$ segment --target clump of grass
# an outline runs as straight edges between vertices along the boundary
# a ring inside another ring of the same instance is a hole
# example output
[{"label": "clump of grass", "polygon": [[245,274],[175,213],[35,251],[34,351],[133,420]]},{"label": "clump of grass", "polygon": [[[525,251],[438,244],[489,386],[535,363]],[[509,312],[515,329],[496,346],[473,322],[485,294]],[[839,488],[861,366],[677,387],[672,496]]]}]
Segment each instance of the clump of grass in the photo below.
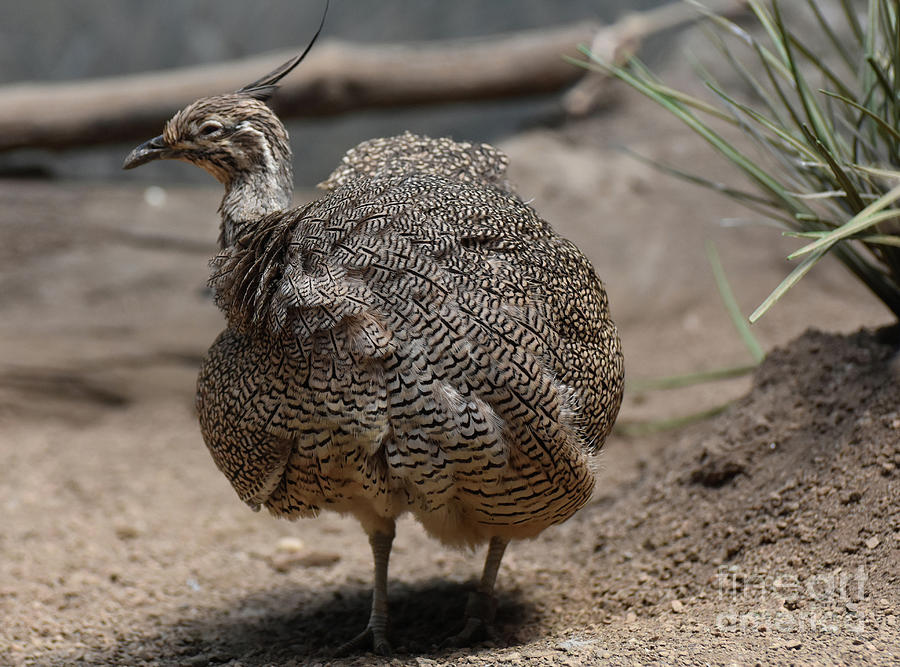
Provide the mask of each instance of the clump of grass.
[{"label": "clump of grass", "polygon": [[[622,67],[604,61],[582,47],[588,60],[580,64],[613,74],[653,100],[687,124],[747,177],[751,188],[728,187],[676,169],[666,168],[691,181],[706,185],[782,224],[786,233],[807,242],[789,257],[802,260],[749,318],[754,323],[827,253],[832,253],[900,319],[900,65],[900,6],[893,0],[869,0],[864,12],[859,2],[832,0],[831,6],[849,28],[842,36],[826,18],[822,0],[806,0],[817,33],[800,32],[785,22],[778,0],[748,2],[761,28],[760,38],[690,0],[711,22],[710,38],[757,100],[751,106],[728,92],[707,72],[698,73],[715,98],[715,104],[667,87],[634,57]],[[757,150],[730,141],[715,129],[720,122],[737,127]]]}]

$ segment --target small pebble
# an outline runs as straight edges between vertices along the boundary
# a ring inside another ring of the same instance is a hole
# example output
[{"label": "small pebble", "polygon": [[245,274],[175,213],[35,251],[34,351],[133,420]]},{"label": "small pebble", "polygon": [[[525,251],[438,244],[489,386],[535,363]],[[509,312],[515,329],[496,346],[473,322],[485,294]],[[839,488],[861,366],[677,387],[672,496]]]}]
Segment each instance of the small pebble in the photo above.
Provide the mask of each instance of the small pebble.
[{"label": "small pebble", "polygon": [[140,531],[135,526],[129,525],[120,525],[115,528],[115,534],[121,541],[134,539],[140,536]]},{"label": "small pebble", "polygon": [[295,537],[284,537],[278,540],[276,547],[277,551],[288,553],[295,553],[303,550],[304,544],[301,540]]},{"label": "small pebble", "polygon": [[295,552],[287,553],[283,552],[275,554],[268,559],[270,566],[279,573],[286,573],[298,567],[325,567],[330,566],[336,563],[340,560],[340,555],[333,552],[315,551],[306,553]]},{"label": "small pebble", "polygon": [[316,551],[303,555],[300,559],[300,564],[306,567],[324,567],[332,565],[336,563],[341,559],[340,555],[334,552]]},{"label": "small pebble", "polygon": [[880,537],[874,536],[865,540],[865,546],[869,549],[875,549],[880,543]]},{"label": "small pebble", "polygon": [[674,613],[680,613],[684,610],[684,606],[682,602],[676,599],[671,601],[671,608]]}]

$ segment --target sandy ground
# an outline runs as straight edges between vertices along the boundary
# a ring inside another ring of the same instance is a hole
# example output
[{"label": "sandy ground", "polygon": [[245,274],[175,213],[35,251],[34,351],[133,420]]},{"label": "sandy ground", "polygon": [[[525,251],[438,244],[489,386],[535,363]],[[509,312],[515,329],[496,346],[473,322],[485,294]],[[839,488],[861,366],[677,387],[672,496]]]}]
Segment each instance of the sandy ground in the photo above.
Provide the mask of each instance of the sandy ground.
[{"label": "sandy ground", "polygon": [[[0,185],[0,664],[245,665],[332,663],[328,652],[363,627],[367,615],[371,562],[366,538],[354,523],[331,515],[294,524],[252,513],[240,503],[205,451],[192,409],[196,363],[223,324],[205,287],[206,263],[216,237],[218,189],[130,188],[6,181]],[[497,640],[451,653],[435,646],[454,631],[484,555],[445,549],[410,520],[401,522],[391,564],[393,664],[787,663],[884,663],[900,658],[900,562],[900,424],[896,334],[867,332],[848,337],[810,333],[790,344],[809,327],[844,334],[891,323],[891,316],[835,263],[824,262],[754,329],[767,351],[779,347],[755,376],[680,390],[628,394],[616,432],[599,458],[597,495],[574,519],[532,541],[512,545],[501,568]],[[714,239],[744,312],[751,311],[790,268],[782,258],[793,244],[765,227],[721,228],[717,220],[747,214],[703,191],[669,180],[614,150],[616,143],[716,174],[720,164],[666,117],[629,98],[620,112],[556,130],[535,130],[505,142],[518,188],[547,219],[584,249],[605,281],[624,345],[629,382],[750,362],[721,304],[705,256],[704,241]],[[719,417],[676,431],[637,435],[634,426],[735,402]],[[361,654],[340,664],[380,664],[382,660]]]}]

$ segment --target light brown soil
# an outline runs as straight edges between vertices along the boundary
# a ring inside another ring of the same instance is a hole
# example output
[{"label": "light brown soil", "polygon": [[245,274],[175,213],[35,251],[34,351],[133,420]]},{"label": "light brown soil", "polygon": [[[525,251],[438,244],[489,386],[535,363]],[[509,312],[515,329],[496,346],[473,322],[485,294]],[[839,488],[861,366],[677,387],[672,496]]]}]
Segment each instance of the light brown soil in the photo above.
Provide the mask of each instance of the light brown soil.
[{"label": "light brown soil", "polygon": [[[6,181],[0,192],[0,664],[245,665],[330,663],[329,651],[365,625],[371,576],[368,544],[355,523],[329,515],[294,524],[251,513],[237,499],[204,450],[192,410],[195,365],[222,323],[203,284],[216,230],[217,190],[168,188],[162,204],[141,189]],[[892,318],[837,265],[829,262],[812,272],[755,330],[771,355],[753,377],[673,391],[628,394],[620,424],[687,414],[737,400],[725,413],[675,432],[612,437],[598,460],[598,495],[576,518],[532,541],[512,545],[501,568],[498,640],[452,653],[433,647],[455,629],[483,554],[451,551],[428,539],[411,519],[401,522],[391,565],[391,634],[399,664],[786,663],[885,663],[900,659],[900,375],[897,331],[874,331]],[[624,142],[644,153],[717,170],[686,133],[630,98],[621,113],[555,131],[535,131],[506,142],[519,190],[558,228],[586,249],[606,283],[624,343],[630,381],[745,363],[749,360],[721,305],[704,255],[703,240],[714,239],[746,313],[785,275],[788,242],[766,228],[720,229],[717,219],[745,215],[725,202],[665,178],[611,149]],[[379,664],[363,654],[340,664]],[[833,333],[802,333],[810,325]]]}]

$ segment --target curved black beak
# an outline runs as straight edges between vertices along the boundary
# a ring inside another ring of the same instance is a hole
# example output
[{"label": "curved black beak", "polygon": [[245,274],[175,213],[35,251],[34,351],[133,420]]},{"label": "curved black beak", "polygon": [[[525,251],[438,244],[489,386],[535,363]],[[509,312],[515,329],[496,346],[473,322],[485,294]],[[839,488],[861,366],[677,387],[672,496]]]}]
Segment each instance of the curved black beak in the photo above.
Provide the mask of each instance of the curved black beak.
[{"label": "curved black beak", "polygon": [[154,160],[173,157],[173,153],[161,135],[160,135],[138,146],[128,155],[123,164],[123,169],[131,169],[147,163]]}]

